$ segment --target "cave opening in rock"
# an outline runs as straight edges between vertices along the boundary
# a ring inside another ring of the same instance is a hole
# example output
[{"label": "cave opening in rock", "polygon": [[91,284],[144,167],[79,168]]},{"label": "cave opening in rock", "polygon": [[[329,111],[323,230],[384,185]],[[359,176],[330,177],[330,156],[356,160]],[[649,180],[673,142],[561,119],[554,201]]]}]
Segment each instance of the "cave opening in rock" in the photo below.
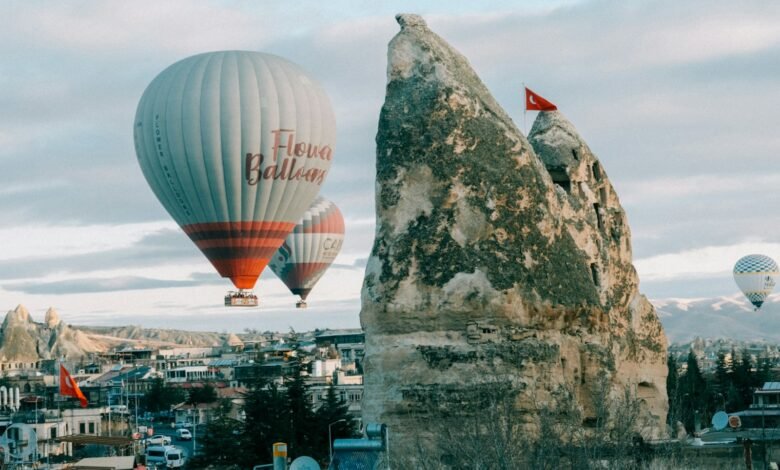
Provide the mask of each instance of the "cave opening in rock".
[{"label": "cave opening in rock", "polygon": [[600,230],[603,230],[604,226],[603,225],[603,219],[600,204],[598,203],[594,203],[593,206],[594,210],[596,214],[597,221],[597,225]]},{"label": "cave opening in rock", "polygon": [[591,171],[593,176],[597,181],[601,181],[602,177],[602,172],[600,166],[598,162],[594,162],[591,167]]},{"label": "cave opening in rock", "polygon": [[549,173],[554,183],[561,187],[567,194],[571,192],[571,182],[568,173],[564,170],[550,170]]},{"label": "cave opening in rock", "polygon": [[600,275],[598,267],[595,263],[591,263],[590,266],[592,278],[593,282],[596,287],[600,287]]}]

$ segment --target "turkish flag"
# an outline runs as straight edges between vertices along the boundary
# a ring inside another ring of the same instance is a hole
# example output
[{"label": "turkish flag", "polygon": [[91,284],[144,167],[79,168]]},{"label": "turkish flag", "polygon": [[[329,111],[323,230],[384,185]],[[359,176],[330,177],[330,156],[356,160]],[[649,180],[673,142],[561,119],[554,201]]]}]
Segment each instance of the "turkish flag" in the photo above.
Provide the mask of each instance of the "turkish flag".
[{"label": "turkish flag", "polygon": [[64,367],[63,365],[60,365],[60,380],[59,389],[60,395],[73,397],[79,399],[82,407],[87,407],[87,399],[69,373]]},{"label": "turkish flag", "polygon": [[550,111],[557,110],[557,106],[556,106],[550,102],[526,87],[525,89],[526,97],[526,110],[546,111]]}]

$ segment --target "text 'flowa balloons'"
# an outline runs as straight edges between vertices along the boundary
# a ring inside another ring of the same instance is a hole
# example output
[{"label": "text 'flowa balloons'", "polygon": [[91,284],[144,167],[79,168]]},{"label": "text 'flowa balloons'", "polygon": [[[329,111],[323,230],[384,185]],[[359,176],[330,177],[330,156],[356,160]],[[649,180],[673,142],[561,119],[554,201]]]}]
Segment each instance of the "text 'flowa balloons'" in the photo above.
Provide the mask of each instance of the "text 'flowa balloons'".
[{"label": "text 'flowa balloons'", "polygon": [[767,256],[758,254],[752,254],[740,258],[735,265],[733,271],[734,278],[736,283],[743,293],[756,308],[758,310],[775,287],[777,275],[780,274],[777,263],[771,258]]},{"label": "text 'flowa balloons'", "polygon": [[301,300],[295,305],[300,308],[306,307],[306,298],[312,289],[335,259],[342,247],[345,229],[343,217],[337,206],[324,198],[318,197],[274,255],[270,263],[271,270],[282,280],[292,293],[301,296]]},{"label": "text 'flowa balloons'", "polygon": [[136,153],[144,175],[160,202],[214,266],[221,276],[229,278],[238,289],[251,289],[271,257],[315,198],[329,171],[333,154],[336,134],[334,114],[324,90],[298,66],[278,56],[249,51],[224,51],[195,55],[173,64],[157,76],[145,90],[138,106],[134,128]]}]

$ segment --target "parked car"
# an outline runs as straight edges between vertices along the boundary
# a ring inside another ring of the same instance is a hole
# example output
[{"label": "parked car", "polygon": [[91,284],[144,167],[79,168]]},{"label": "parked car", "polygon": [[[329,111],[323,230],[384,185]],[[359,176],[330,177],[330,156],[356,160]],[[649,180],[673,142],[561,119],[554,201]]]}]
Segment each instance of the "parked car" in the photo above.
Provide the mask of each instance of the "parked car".
[{"label": "parked car", "polygon": [[191,432],[187,429],[181,428],[176,431],[176,437],[180,440],[191,440],[192,436]]},{"label": "parked car", "polygon": [[158,435],[154,435],[146,439],[147,446],[166,446],[171,444],[172,440],[170,436]]},{"label": "parked car", "polygon": [[178,422],[172,423],[172,427],[175,429],[192,429],[193,425],[191,422],[187,421],[182,421]]},{"label": "parked car", "polygon": [[120,414],[124,415],[129,414],[128,406],[124,405],[111,405],[108,407],[108,411],[113,414]]}]

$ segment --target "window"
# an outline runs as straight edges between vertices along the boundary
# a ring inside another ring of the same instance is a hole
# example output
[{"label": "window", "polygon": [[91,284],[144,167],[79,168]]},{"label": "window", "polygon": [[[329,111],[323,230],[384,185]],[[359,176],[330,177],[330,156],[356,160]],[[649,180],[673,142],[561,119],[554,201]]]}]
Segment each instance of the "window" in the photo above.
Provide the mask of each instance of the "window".
[{"label": "window", "polygon": [[85,434],[86,432],[86,423],[82,423],[84,422],[80,423],[79,424],[79,430],[80,434]]},{"label": "window", "polygon": [[600,274],[597,266],[594,262],[590,265],[592,277],[593,282],[596,287],[600,287]]},{"label": "window", "polygon": [[566,193],[570,193],[571,189],[571,182],[568,174],[565,169],[557,171],[549,171],[549,173],[553,182],[561,187]]},{"label": "window", "polygon": [[90,422],[89,425],[89,433],[91,434],[95,434],[95,424],[94,422]]},{"label": "window", "polygon": [[599,182],[602,178],[602,174],[599,163],[598,162],[594,162],[591,168],[592,173],[594,178]]},{"label": "window", "polygon": [[600,230],[603,230],[604,226],[603,225],[603,219],[601,211],[600,206],[598,203],[594,203],[593,206],[594,210],[596,214],[597,221],[597,225]]},{"label": "window", "polygon": [[57,438],[57,430],[56,426],[51,428],[50,429],[50,439],[54,439]]}]

